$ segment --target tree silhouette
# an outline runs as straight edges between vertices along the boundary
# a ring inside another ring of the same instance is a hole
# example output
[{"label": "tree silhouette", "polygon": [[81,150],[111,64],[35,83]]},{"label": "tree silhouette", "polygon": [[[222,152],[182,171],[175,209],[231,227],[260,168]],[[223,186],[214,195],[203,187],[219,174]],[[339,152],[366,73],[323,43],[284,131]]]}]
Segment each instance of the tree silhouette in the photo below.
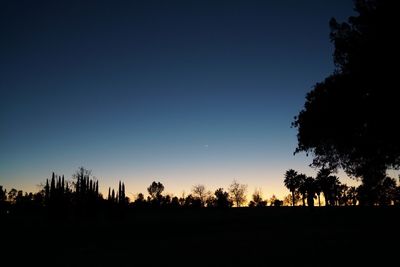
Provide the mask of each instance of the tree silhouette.
[{"label": "tree silhouette", "polygon": [[379,191],[378,200],[378,204],[383,206],[387,206],[392,204],[393,201],[394,203],[397,188],[395,179],[388,177],[386,177],[379,185],[380,189],[379,187],[378,193]]},{"label": "tree silhouette", "polygon": [[292,194],[292,198],[293,202],[292,201],[292,206],[295,206],[295,192],[299,187],[301,182],[299,179],[298,174],[295,170],[291,169],[290,168],[287,172],[286,170],[284,181],[284,185],[289,189]]},{"label": "tree silhouette", "polygon": [[324,178],[320,180],[321,189],[324,195],[325,201],[325,205],[328,206],[335,206],[338,192],[338,188],[340,184],[340,182],[337,176],[331,175],[329,175]]},{"label": "tree silhouette", "polygon": [[305,174],[299,173],[296,178],[299,184],[298,189],[299,194],[300,192],[302,203],[302,205],[305,206],[307,193],[307,187],[306,182],[307,176]]},{"label": "tree silhouette", "polygon": [[355,206],[357,204],[358,198],[357,191],[356,187],[352,186],[350,186],[347,192],[348,200],[349,201],[349,205]]},{"label": "tree silhouette", "polygon": [[253,194],[252,197],[252,199],[249,204],[249,207],[265,207],[267,205],[267,201],[264,201],[262,197],[262,194],[261,189],[256,189]]},{"label": "tree silhouette", "polygon": [[162,183],[153,181],[151,185],[147,188],[147,190],[150,196],[154,199],[155,199],[159,196],[160,196],[163,191],[164,191],[164,187]]},{"label": "tree silhouette", "polygon": [[226,192],[222,189],[224,188],[220,188],[216,190],[214,194],[215,196],[215,202],[213,206],[220,208],[228,208],[232,207],[233,204],[231,200],[230,201],[229,193]]},{"label": "tree silhouette", "polygon": [[6,199],[7,198],[6,193],[6,189],[3,190],[3,186],[0,185],[0,202],[4,202]]},{"label": "tree silhouette", "polygon": [[164,190],[164,186],[161,182],[157,182],[153,181],[151,185],[147,188],[147,190],[151,198],[151,202],[153,205],[154,206],[160,206],[162,202],[162,193]]},{"label": "tree silhouette", "polygon": [[283,205],[286,206],[292,206],[294,201],[295,205],[300,199],[299,193],[296,190],[295,194],[295,198],[293,201],[293,197],[291,193],[285,196],[283,201]]},{"label": "tree silhouette", "polygon": [[283,205],[283,201],[279,200],[275,195],[272,195],[270,199],[269,198],[270,206],[273,206],[278,207]]},{"label": "tree silhouette", "polygon": [[316,183],[314,178],[310,177],[306,177],[304,181],[304,185],[306,192],[307,196],[307,205],[311,207],[315,206],[314,205],[314,199],[316,192]]},{"label": "tree silhouette", "polygon": [[8,193],[8,200],[13,203],[14,202],[15,202],[17,195],[18,191],[14,188],[12,188]]},{"label": "tree silhouette", "polygon": [[318,203],[319,208],[321,205],[321,192],[322,192],[320,180],[318,179],[318,175],[314,180],[314,186],[315,194],[317,195]]},{"label": "tree silhouette", "polygon": [[322,82],[316,84],[313,90],[307,94],[306,101],[304,108],[295,118],[293,124],[298,130],[298,146],[295,153],[303,151],[310,152],[314,155],[313,165],[317,167],[329,166],[334,169],[340,167],[344,169],[349,176],[361,178],[364,185],[362,204],[371,205],[379,195],[376,191],[380,182],[385,178],[385,173],[388,168],[400,168],[400,139],[395,131],[386,128],[399,120],[399,114],[397,106],[397,90],[393,90],[393,84],[397,84],[397,79],[392,65],[388,63],[398,51],[397,42],[393,42],[394,34],[397,30],[394,21],[395,1],[361,0],[355,2],[355,6],[358,16],[350,17],[346,23],[339,23],[333,18],[330,23],[331,31],[330,38],[335,47],[334,60],[336,67],[336,71]]},{"label": "tree silhouette", "polygon": [[235,203],[236,207],[240,207],[242,204],[246,202],[246,197],[247,185],[241,184],[239,184],[235,179],[230,186],[229,188],[229,192],[233,202]]},{"label": "tree silhouette", "polygon": [[200,184],[196,185],[194,185],[192,189],[192,192],[195,198],[198,198],[200,201],[200,205],[203,207],[206,201],[207,195],[208,197],[208,192],[206,191],[206,187],[204,185]]}]

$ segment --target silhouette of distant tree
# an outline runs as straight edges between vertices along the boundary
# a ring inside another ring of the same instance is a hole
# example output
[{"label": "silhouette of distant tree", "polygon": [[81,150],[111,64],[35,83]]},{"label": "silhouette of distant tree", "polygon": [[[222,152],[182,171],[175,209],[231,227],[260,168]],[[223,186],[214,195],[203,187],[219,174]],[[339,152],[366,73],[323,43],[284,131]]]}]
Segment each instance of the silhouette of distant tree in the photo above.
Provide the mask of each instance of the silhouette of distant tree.
[{"label": "silhouette of distant tree", "polygon": [[206,188],[205,186],[201,184],[198,184],[193,186],[192,191],[194,197],[199,199],[201,207],[202,206],[204,206],[207,197],[207,193]]},{"label": "silhouette of distant tree", "polygon": [[180,207],[179,198],[175,196],[173,197],[172,197],[170,205],[172,208],[176,208]]},{"label": "silhouette of distant tree", "polygon": [[141,193],[139,193],[133,203],[134,208],[135,207],[142,208],[146,206],[146,201],[144,195]]},{"label": "silhouette of distant tree", "polygon": [[273,194],[269,201],[270,202],[270,206],[273,206],[278,207],[283,205],[283,201],[280,200],[274,195]]},{"label": "silhouette of distant tree", "polygon": [[298,189],[299,194],[300,192],[302,203],[302,205],[305,206],[307,193],[307,187],[306,182],[307,176],[304,174],[301,173],[297,175],[297,178],[296,178],[299,184]]},{"label": "silhouette of distant tree", "polygon": [[123,182],[119,181],[119,187],[117,195],[118,197],[117,196],[117,201],[120,205],[124,205],[127,204],[125,192],[125,186]]},{"label": "silhouette of distant tree", "polygon": [[232,207],[233,204],[231,200],[230,199],[229,193],[224,191],[223,188],[220,188],[216,190],[214,194],[215,196],[215,201],[213,206],[219,208],[228,208]]},{"label": "silhouette of distant tree", "polygon": [[7,192],[5,188],[3,191],[3,186],[0,185],[0,202],[2,202],[6,201],[7,197]]},{"label": "silhouette of distant tree", "polygon": [[206,206],[209,207],[215,207],[216,199],[215,194],[210,193],[207,197],[206,200]]},{"label": "silhouette of distant tree", "polygon": [[308,206],[313,207],[314,205],[314,200],[316,192],[316,183],[314,178],[312,177],[306,177],[304,181],[304,186],[306,191],[307,203]]},{"label": "silhouette of distant tree", "polygon": [[164,186],[161,182],[157,182],[153,181],[151,185],[147,188],[148,194],[149,194],[151,198],[151,202],[153,205],[154,206],[160,206],[163,200],[162,193],[164,190]]},{"label": "silhouette of distant tree", "polygon": [[379,188],[378,193],[379,191],[378,200],[378,204],[383,206],[387,206],[392,204],[393,203],[394,203],[397,188],[395,179],[394,179],[390,177],[386,177],[379,185]]},{"label": "silhouette of distant tree", "polygon": [[189,208],[201,208],[202,206],[201,200],[199,198],[195,197],[191,194],[189,194],[185,199],[185,201],[183,206]]},{"label": "silhouette of distant tree", "polygon": [[325,204],[327,206],[334,206],[336,203],[336,199],[338,192],[338,188],[340,184],[340,182],[337,176],[335,176],[331,175],[332,171],[330,169],[326,168],[321,168],[318,172],[316,178],[316,182],[323,193],[324,194]]},{"label": "silhouette of distant tree", "polygon": [[246,199],[247,185],[243,184],[239,184],[235,179],[229,187],[229,193],[233,202],[235,203],[236,207],[239,207],[246,202]]},{"label": "silhouette of distant tree", "polygon": [[267,205],[267,201],[263,200],[262,195],[261,189],[256,189],[253,194],[252,196],[252,200],[249,203],[249,207],[265,207]]},{"label": "silhouette of distant tree", "polygon": [[349,205],[355,206],[356,205],[357,205],[358,198],[357,191],[356,187],[352,186],[350,186],[347,192],[348,201]]},{"label": "silhouette of distant tree", "polygon": [[396,187],[394,198],[394,205],[399,206],[400,204],[400,185]]},{"label": "silhouette of distant tree", "polygon": [[164,185],[162,183],[153,181],[151,185],[147,188],[147,190],[152,199],[156,199],[161,195],[164,190]]},{"label": "silhouette of distant tree", "polygon": [[17,189],[13,188],[8,192],[8,201],[13,202],[11,203],[15,202],[17,195],[18,192]]},{"label": "silhouette of distant tree", "polygon": [[49,183],[47,178],[46,180],[46,184],[44,188],[45,194],[45,205],[48,205],[50,200],[50,188]]},{"label": "silhouette of distant tree", "polygon": [[[291,169],[287,170],[289,171],[286,171],[284,179],[284,185],[289,189],[292,194],[292,200],[295,200],[295,193],[299,187],[301,182],[299,179],[298,174],[295,170]],[[292,206],[295,206],[295,201],[293,201]]]},{"label": "silhouette of distant tree", "polygon": [[398,169],[400,165],[400,140],[397,131],[386,128],[399,120],[397,89],[392,86],[398,82],[395,70],[390,62],[398,51],[398,43],[395,39],[395,34],[398,30],[394,20],[394,10],[397,10],[396,1],[372,0],[357,0],[355,4],[355,9],[359,15],[351,17],[344,23],[338,23],[334,18],[330,22],[331,31],[330,38],[335,47],[334,60],[337,69],[322,82],[316,84],[313,90],[307,94],[304,108],[295,118],[293,124],[298,130],[298,146],[295,153],[303,151],[314,155],[313,166],[320,167],[327,166],[334,169],[341,167],[352,177],[360,177],[364,186],[362,191],[361,204],[370,205],[376,202],[380,182],[385,178],[385,173],[388,168]]},{"label": "silhouette of distant tree", "polygon": [[283,201],[283,205],[286,206],[293,206],[293,202],[294,202],[295,206],[300,200],[300,196],[298,192],[296,190],[295,192],[295,197],[293,201],[293,198],[293,197],[291,193],[285,196]]},{"label": "silhouette of distant tree", "polygon": [[348,204],[348,195],[347,197],[348,186],[345,184],[340,183],[337,188],[336,195],[336,201],[335,205],[340,206],[347,206]]},{"label": "silhouette of distant tree", "polygon": [[116,202],[115,201],[115,193],[114,189],[112,189],[111,200],[112,203]]}]

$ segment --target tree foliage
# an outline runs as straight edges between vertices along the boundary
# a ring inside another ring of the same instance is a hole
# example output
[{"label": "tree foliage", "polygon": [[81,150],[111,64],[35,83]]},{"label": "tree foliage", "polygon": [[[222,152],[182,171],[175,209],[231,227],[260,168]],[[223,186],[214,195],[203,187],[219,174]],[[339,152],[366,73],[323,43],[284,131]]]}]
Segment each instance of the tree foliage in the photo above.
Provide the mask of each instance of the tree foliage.
[{"label": "tree foliage", "polygon": [[247,185],[243,184],[239,184],[235,179],[230,186],[229,189],[229,191],[232,201],[235,203],[236,207],[239,207],[246,202],[246,199]]},{"label": "tree foliage", "polygon": [[400,139],[393,125],[399,120],[399,113],[397,105],[397,79],[394,73],[394,67],[390,63],[398,49],[398,42],[394,33],[398,31],[395,22],[395,1],[365,0],[359,0],[354,3],[358,15],[349,18],[347,22],[339,23],[333,18],[330,22],[331,31],[330,38],[335,47],[334,54],[334,60],[336,67],[334,73],[321,82],[316,84],[313,90],[307,94],[304,108],[295,118],[293,124],[298,130],[298,145],[296,152],[311,152],[314,156],[313,165],[317,167],[342,168],[352,177],[360,177],[365,187],[365,193],[371,197],[379,195],[373,192],[384,178],[387,168],[400,168]]}]

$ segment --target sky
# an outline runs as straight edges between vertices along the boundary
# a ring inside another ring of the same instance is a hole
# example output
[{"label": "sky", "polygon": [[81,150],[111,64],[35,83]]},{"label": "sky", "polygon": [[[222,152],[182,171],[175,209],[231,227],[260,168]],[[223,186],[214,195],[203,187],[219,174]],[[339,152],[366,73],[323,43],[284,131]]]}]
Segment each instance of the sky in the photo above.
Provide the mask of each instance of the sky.
[{"label": "sky", "polygon": [[[187,195],[194,184],[203,184],[212,191],[220,187],[227,188],[233,179],[248,185],[249,194],[259,187],[267,198],[274,194],[281,197],[289,193],[282,184],[285,170],[292,168],[312,176],[316,172],[308,166],[313,159],[302,154],[293,155],[297,143],[296,131],[290,124],[303,106],[306,93],[333,71],[333,47],[329,40],[329,19],[334,17],[341,21],[354,14],[352,0],[302,1],[144,1],[1,1],[0,7],[0,186],[38,192],[38,185],[50,177],[53,171],[69,179],[80,165],[92,170],[93,175],[99,179],[100,191],[106,192],[109,186],[117,188],[119,180],[125,181],[128,198],[140,192],[144,193],[152,181],[161,181],[165,187],[165,192],[180,196],[184,190]],[[353,182],[342,177],[342,181]]]}]

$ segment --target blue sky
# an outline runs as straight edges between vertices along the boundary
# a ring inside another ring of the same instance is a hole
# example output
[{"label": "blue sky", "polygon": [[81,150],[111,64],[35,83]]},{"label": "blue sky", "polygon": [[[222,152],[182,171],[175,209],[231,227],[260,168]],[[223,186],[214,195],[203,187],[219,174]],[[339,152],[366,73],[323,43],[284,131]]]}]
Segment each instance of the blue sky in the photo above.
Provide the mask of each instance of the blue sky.
[{"label": "blue sky", "polygon": [[305,95],[314,85],[333,71],[332,54],[333,48],[329,41],[329,18],[334,17],[341,21],[353,14],[352,1],[316,1],[46,1],[6,1],[1,3],[0,14],[2,41],[0,45],[0,185],[36,192],[36,185],[50,177],[52,170],[69,178],[80,165],[93,170],[104,193],[108,186],[116,187],[119,179],[125,181],[128,191],[134,193],[145,192],[148,185],[154,180],[163,182],[168,192],[180,195],[182,191],[189,192],[192,185],[201,183],[213,190],[219,187],[227,187],[233,179],[249,185],[249,193],[260,186],[266,196],[287,194],[282,182],[284,172],[291,168],[311,174],[315,173],[308,166],[311,160],[303,155],[292,156],[296,145],[296,130],[290,128],[293,118],[302,108]]}]

